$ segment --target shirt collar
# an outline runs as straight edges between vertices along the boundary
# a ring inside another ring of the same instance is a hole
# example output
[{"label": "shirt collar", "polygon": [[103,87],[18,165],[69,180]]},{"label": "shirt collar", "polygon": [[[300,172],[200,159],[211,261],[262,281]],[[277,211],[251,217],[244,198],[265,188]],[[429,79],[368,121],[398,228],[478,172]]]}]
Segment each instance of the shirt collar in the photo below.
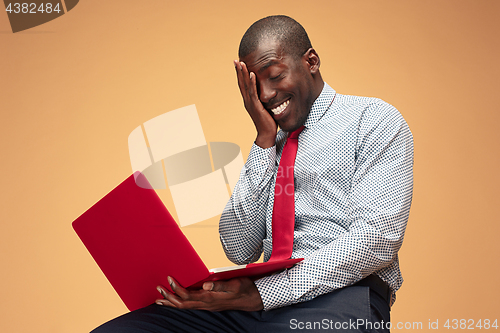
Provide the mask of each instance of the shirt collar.
[{"label": "shirt collar", "polygon": [[321,93],[318,97],[314,102],[311,108],[309,115],[304,124],[305,127],[308,128],[314,126],[322,117],[331,105],[335,97],[336,93],[334,89],[332,88],[325,82]]},{"label": "shirt collar", "polygon": [[[324,81],[324,86],[321,93],[315,101],[312,106],[309,114],[304,124],[306,129],[312,127],[319,121],[329,108],[331,106],[337,92],[332,88]],[[280,129],[278,133],[277,141],[280,141],[287,137],[288,133]]]}]

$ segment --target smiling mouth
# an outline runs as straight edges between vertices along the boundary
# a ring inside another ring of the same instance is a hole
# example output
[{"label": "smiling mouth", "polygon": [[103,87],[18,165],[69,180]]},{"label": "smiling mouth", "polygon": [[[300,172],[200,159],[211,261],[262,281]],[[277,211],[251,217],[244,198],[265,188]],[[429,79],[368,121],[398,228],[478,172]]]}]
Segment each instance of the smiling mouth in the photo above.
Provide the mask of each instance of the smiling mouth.
[{"label": "smiling mouth", "polygon": [[284,102],[283,103],[276,107],[271,109],[274,115],[278,115],[284,112],[284,111],[289,104],[290,100],[288,100]]}]

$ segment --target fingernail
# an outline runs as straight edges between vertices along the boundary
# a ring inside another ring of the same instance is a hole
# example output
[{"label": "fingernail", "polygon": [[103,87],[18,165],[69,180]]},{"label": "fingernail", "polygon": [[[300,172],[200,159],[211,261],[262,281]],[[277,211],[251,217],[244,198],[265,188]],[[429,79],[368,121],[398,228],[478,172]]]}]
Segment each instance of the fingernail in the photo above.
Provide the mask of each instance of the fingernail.
[{"label": "fingernail", "polygon": [[172,288],[174,286],[174,282],[172,278],[169,276],[167,278],[170,285]]},{"label": "fingernail", "polygon": [[158,305],[163,305],[163,303],[159,301],[155,303]]},{"label": "fingernail", "polygon": [[158,286],[157,288],[158,292],[162,293],[163,292],[161,288]]},{"label": "fingernail", "polygon": [[205,282],[203,285],[203,289],[207,291],[213,291],[214,287],[214,283],[212,282]]}]

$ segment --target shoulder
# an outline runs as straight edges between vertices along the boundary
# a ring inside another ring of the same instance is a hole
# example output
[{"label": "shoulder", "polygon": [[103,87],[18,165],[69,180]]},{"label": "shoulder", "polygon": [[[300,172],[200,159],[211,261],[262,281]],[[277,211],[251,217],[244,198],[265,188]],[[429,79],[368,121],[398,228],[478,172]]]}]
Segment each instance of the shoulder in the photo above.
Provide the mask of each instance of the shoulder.
[{"label": "shoulder", "polygon": [[396,114],[400,114],[398,110],[392,105],[379,98],[373,97],[366,97],[350,95],[337,94],[335,102],[336,102],[336,106],[342,109],[345,109],[356,112],[360,114],[371,116],[387,116]]},{"label": "shoulder", "polygon": [[336,105],[340,112],[349,114],[352,117],[356,117],[360,129],[370,127],[378,126],[382,124],[396,127],[407,126],[406,122],[400,112],[394,106],[379,98],[373,97],[366,97],[349,95],[337,94],[335,101]]}]

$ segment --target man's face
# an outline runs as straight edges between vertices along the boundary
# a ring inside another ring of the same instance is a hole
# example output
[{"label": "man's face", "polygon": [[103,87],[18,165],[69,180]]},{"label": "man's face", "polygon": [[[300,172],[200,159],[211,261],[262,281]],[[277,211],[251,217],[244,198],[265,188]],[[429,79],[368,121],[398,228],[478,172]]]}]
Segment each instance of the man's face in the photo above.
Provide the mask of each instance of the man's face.
[{"label": "man's face", "polygon": [[313,91],[313,80],[306,57],[298,59],[284,53],[278,43],[272,40],[262,41],[256,50],[240,60],[246,63],[249,72],[253,72],[256,76],[257,82],[257,86],[259,98],[264,107],[272,116],[281,129],[288,132],[294,131],[304,124],[307,118],[315,98]]}]

